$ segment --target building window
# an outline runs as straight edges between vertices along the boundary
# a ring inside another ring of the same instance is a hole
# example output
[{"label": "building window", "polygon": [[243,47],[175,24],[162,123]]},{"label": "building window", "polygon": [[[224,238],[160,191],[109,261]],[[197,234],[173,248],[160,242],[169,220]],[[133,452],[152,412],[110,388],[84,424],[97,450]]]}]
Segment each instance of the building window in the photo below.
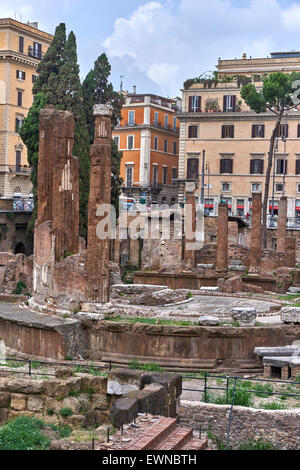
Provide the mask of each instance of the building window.
[{"label": "building window", "polygon": [[37,79],[38,79],[38,75],[33,74],[32,77],[32,83],[36,83]]},{"label": "building window", "polygon": [[22,126],[24,121],[24,117],[16,117],[15,126],[15,131],[18,132],[18,131]]},{"label": "building window", "polygon": [[244,216],[245,204],[245,203],[244,199],[238,199],[237,202],[237,215],[241,217]]},{"label": "building window", "polygon": [[189,112],[201,112],[201,97],[199,96],[190,96],[189,99]]},{"label": "building window", "polygon": [[154,187],[156,187],[158,182],[158,167],[156,164],[153,168],[153,183]]},{"label": "building window", "polygon": [[223,201],[228,204],[228,213],[230,213],[231,215],[232,209],[232,199],[230,198],[223,198]]},{"label": "building window", "polygon": [[257,192],[261,192],[261,183],[252,183],[251,186],[251,192],[253,193]]},{"label": "building window", "polygon": [[190,180],[194,180],[198,181],[199,177],[199,162],[198,158],[189,158],[187,161],[187,179]]},{"label": "building window", "polygon": [[264,138],[265,134],[265,126],[263,125],[252,125],[252,138]]},{"label": "building window", "polygon": [[34,42],[33,47],[33,51],[34,57],[41,59],[42,57],[42,45],[40,43]]},{"label": "building window", "polygon": [[24,81],[26,77],[26,73],[24,71],[18,70],[17,69],[16,76],[18,80],[22,80]]},{"label": "building window", "polygon": [[157,126],[158,124],[158,112],[155,112],[154,117],[154,125]]},{"label": "building window", "polygon": [[164,124],[166,130],[167,128],[168,130],[168,116],[166,113],[165,118]]},{"label": "building window", "polygon": [[135,125],[135,112],[133,111],[129,111],[128,118],[128,122],[129,126],[131,126]]},{"label": "building window", "polygon": [[275,186],[275,191],[278,192],[283,192],[284,185],[282,184],[284,183],[276,183]]},{"label": "building window", "polygon": [[220,162],[220,172],[221,174],[226,173],[232,174],[233,172],[233,160],[231,159],[221,159]]},{"label": "building window", "polygon": [[297,183],[297,192],[300,193],[300,183]]},{"label": "building window", "polygon": [[176,155],[177,155],[177,142],[174,142],[173,145],[173,154]]},{"label": "building window", "polygon": [[222,128],[222,138],[234,138],[234,125],[223,125]]},{"label": "building window", "polygon": [[158,150],[158,138],[156,135],[154,138],[154,150]]},{"label": "building window", "polygon": [[299,175],[300,173],[300,159],[297,159],[296,162],[296,175]]},{"label": "building window", "polygon": [[173,186],[176,185],[176,181],[178,176],[178,173],[176,168],[173,168],[172,171],[172,182]]},{"label": "building window", "polygon": [[133,177],[133,167],[131,166],[127,166],[126,171],[126,184],[127,188],[128,188],[132,187]]},{"label": "building window", "polygon": [[113,139],[116,144],[119,150],[119,136],[114,136]]},{"label": "building window", "polygon": [[24,38],[23,36],[19,36],[19,51],[20,53],[24,53]]},{"label": "building window", "polygon": [[190,125],[188,129],[188,137],[191,138],[197,138],[198,136],[198,126],[196,125]]},{"label": "building window", "polygon": [[22,91],[18,91],[17,100],[17,102],[18,106],[22,107],[23,105],[23,93]]},{"label": "building window", "polygon": [[277,159],[276,164],[276,174],[287,174],[287,160],[281,159]]},{"label": "building window", "polygon": [[297,129],[297,137],[300,138],[300,124],[298,124]]},{"label": "building window", "polygon": [[22,151],[18,150],[16,152],[16,172],[20,172],[21,168],[21,152]]},{"label": "building window", "polygon": [[173,122],[173,129],[175,133],[177,130],[176,123],[177,125],[177,119],[178,118],[174,117]]},{"label": "building window", "polygon": [[127,146],[128,150],[130,150],[134,148],[134,136],[131,135],[127,137]]},{"label": "building window", "polygon": [[263,174],[264,170],[264,160],[260,159],[253,159],[251,160],[250,161],[250,174]]},{"label": "building window", "polygon": [[168,141],[166,138],[164,141],[164,152],[167,153],[168,151]]},{"label": "building window", "polygon": [[168,177],[168,169],[167,167],[163,167],[163,184],[166,185],[167,185]]},{"label": "building window", "polygon": [[205,199],[205,213],[206,215],[210,215],[214,213],[214,199]]},{"label": "building window", "polygon": [[234,95],[225,95],[223,98],[223,112],[235,112],[236,110],[236,96]]},{"label": "building window", "polygon": [[231,190],[231,183],[226,182],[222,182],[224,183],[221,183],[221,192],[230,192]]},{"label": "building window", "polygon": [[277,134],[278,137],[287,138],[288,138],[288,124],[281,124],[279,127]]}]

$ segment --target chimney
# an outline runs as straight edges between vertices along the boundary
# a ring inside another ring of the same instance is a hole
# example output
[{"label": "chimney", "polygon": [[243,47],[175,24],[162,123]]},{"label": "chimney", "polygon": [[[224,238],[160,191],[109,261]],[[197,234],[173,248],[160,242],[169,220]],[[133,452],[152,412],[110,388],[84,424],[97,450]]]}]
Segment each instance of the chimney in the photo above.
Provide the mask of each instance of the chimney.
[{"label": "chimney", "polygon": [[244,61],[245,59],[246,61],[247,57],[246,52],[245,54],[244,52],[242,57]]},{"label": "chimney", "polygon": [[133,94],[136,94],[136,86],[133,86]]}]

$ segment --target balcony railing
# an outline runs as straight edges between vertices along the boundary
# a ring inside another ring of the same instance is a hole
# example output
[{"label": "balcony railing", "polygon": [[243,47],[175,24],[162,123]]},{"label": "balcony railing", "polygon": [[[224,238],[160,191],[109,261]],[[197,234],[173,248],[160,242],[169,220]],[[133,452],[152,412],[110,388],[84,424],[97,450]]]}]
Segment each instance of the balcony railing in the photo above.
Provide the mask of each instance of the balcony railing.
[{"label": "balcony railing", "polygon": [[11,166],[9,166],[9,170],[11,173],[22,174],[31,175],[31,168],[27,166],[15,165]]}]

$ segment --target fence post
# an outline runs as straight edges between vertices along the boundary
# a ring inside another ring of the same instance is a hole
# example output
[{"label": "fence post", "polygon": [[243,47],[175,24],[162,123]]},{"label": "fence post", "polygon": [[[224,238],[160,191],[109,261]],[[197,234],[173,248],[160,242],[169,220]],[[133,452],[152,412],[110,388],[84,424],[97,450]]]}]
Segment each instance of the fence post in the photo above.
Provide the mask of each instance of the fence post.
[{"label": "fence post", "polygon": [[229,378],[227,378],[226,389],[226,402],[228,405],[229,393]]},{"label": "fence post", "polygon": [[112,369],[112,362],[110,359],[109,364],[109,371],[113,370]]},{"label": "fence post", "polygon": [[204,400],[206,404],[207,401],[207,372],[205,372],[205,379],[204,394]]},{"label": "fence post", "polygon": [[234,384],[232,396],[232,400],[230,412],[228,425],[227,434],[226,446],[226,450],[228,450],[230,434],[232,421],[232,417],[234,404],[236,388],[237,378],[234,378]]},{"label": "fence post", "polygon": [[31,360],[27,361],[29,362],[29,376],[31,376]]}]

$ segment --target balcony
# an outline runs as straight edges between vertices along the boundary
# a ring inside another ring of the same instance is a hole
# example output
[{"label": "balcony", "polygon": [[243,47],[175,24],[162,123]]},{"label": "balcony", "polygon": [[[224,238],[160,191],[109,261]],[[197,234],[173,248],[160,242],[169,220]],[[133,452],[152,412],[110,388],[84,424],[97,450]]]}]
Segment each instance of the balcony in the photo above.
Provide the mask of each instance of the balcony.
[{"label": "balcony", "polygon": [[15,166],[9,166],[9,172],[12,173],[26,175],[31,175],[31,167],[18,165],[13,165]]},{"label": "balcony", "polygon": [[33,46],[29,46],[28,49],[28,56],[41,60],[42,60],[43,56],[42,52],[39,50],[35,50]]}]

